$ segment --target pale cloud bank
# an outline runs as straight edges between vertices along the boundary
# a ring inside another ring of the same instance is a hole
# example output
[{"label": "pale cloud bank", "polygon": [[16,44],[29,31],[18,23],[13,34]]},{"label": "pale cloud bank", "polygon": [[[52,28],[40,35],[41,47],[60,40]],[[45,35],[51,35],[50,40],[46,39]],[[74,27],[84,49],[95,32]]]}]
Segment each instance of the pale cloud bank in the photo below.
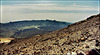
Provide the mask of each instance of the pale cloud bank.
[{"label": "pale cloud bank", "polygon": [[87,6],[73,5],[67,5],[63,7],[60,7],[58,3],[58,7],[57,5],[56,7],[57,4],[21,4],[17,5],[5,5],[1,7],[6,10],[3,11],[5,11],[9,10],[7,11],[12,10],[16,10],[23,9],[27,9],[32,10],[30,9],[37,10],[71,10],[74,11],[72,10],[81,11],[97,11],[98,9],[98,7],[94,8],[94,7]]},{"label": "pale cloud bank", "polygon": [[[41,4],[24,4],[10,5],[2,5],[2,15],[1,22],[8,22],[12,21],[27,20],[43,20],[41,19],[45,20],[46,18],[61,21],[70,22],[74,22],[84,19],[89,16],[95,13],[90,13],[86,12],[86,13],[81,13],[82,12],[81,11],[85,12],[84,11],[88,11],[92,12],[93,11],[99,13],[99,8],[97,7],[94,8],[93,6],[88,6],[78,5],[75,3],[74,3],[71,5],[65,5],[59,6],[62,4],[56,4],[48,3],[45,3]],[[67,13],[64,12],[60,13],[59,11],[71,11],[73,12],[73,13],[67,12],[69,13],[65,12]],[[73,11],[79,11],[80,13],[76,13],[78,12],[75,13]],[[48,10],[51,11],[53,12],[48,12]],[[58,9],[58,13],[57,12]],[[34,11],[36,12],[33,12]],[[42,12],[39,12],[40,11]],[[24,13],[25,12],[27,13]]]}]

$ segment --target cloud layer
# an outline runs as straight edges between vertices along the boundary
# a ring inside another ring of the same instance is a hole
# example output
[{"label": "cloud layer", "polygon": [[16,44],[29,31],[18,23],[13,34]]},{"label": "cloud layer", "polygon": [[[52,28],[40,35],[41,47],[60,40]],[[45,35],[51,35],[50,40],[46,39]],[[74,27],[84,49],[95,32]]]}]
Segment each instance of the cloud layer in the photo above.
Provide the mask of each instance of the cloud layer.
[{"label": "cloud layer", "polygon": [[1,22],[8,22],[12,21],[27,20],[32,20],[36,19],[34,20],[39,19],[37,20],[46,19],[54,19],[59,21],[74,22],[81,20],[85,18],[90,15],[94,14],[99,13],[99,9],[97,4],[97,6],[80,5],[76,3],[68,4],[56,3],[52,2],[54,3],[47,3],[49,2],[45,3],[41,2],[43,3],[37,3],[33,4],[27,3],[28,4],[23,4],[19,3],[21,4],[7,5],[2,5],[2,10],[0,12],[2,11],[2,16],[1,20],[2,18]]}]

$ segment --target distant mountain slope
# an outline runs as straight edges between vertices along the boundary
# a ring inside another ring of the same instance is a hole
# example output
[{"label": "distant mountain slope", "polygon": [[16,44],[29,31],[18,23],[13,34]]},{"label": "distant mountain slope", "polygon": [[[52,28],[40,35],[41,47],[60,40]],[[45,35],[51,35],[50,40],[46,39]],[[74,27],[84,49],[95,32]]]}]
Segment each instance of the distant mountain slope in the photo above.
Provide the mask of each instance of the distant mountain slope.
[{"label": "distant mountain slope", "polygon": [[69,25],[70,24],[72,23],[69,23],[63,22],[52,20],[33,20],[31,21],[21,21],[6,23],[0,23],[0,36],[3,37],[12,37],[21,38],[30,37],[34,35],[47,33],[53,31],[63,28]]},{"label": "distant mountain slope", "polygon": [[54,54],[58,55],[62,54],[62,55],[66,54],[65,55],[72,53],[74,55],[78,53],[80,55],[84,54],[91,55],[100,55],[100,14],[92,16],[85,20],[72,24],[65,28],[52,32],[41,35],[37,35],[30,38],[22,41],[20,42],[16,42],[16,43],[5,46],[2,46],[2,48],[0,48],[0,51],[1,55],[6,54],[4,55],[11,54],[13,55],[14,53],[15,55],[18,54],[22,54],[26,55],[24,54],[28,55],[26,54],[33,55],[46,55],[50,54],[50,55]]}]

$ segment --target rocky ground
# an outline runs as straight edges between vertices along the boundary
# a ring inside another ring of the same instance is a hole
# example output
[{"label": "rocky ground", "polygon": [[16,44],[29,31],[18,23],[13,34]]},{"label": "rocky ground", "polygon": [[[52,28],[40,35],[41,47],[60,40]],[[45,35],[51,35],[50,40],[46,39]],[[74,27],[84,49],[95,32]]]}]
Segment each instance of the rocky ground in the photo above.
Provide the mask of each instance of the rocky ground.
[{"label": "rocky ground", "polygon": [[37,35],[30,38],[26,39],[22,41],[17,42],[12,44],[9,44],[5,46],[0,47],[0,54],[3,55],[29,55],[27,54],[32,55],[67,55],[71,54],[78,55],[100,55],[100,14],[96,15],[90,17],[85,20],[72,24],[65,28],[49,33],[41,35]]}]

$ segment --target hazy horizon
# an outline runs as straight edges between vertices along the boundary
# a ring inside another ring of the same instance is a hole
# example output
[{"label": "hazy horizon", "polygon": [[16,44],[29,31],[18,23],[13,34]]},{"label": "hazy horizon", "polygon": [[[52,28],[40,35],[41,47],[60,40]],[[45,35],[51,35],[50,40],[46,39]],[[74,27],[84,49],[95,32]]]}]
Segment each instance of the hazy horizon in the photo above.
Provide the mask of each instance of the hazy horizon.
[{"label": "hazy horizon", "polygon": [[63,1],[57,0],[19,0],[21,1],[15,0],[2,0],[0,1],[1,3],[0,2],[1,6],[0,4],[1,9],[0,11],[1,15],[0,22],[3,23],[18,21],[25,20],[47,20],[45,19],[54,20],[68,22],[74,23],[75,22],[85,19],[90,16],[93,15],[98,14],[100,10],[99,7],[99,3],[100,1],[98,0],[87,0],[89,1],[85,0],[84,1],[78,0],[73,0],[75,1],[71,0],[66,0],[68,1],[62,0]]}]

